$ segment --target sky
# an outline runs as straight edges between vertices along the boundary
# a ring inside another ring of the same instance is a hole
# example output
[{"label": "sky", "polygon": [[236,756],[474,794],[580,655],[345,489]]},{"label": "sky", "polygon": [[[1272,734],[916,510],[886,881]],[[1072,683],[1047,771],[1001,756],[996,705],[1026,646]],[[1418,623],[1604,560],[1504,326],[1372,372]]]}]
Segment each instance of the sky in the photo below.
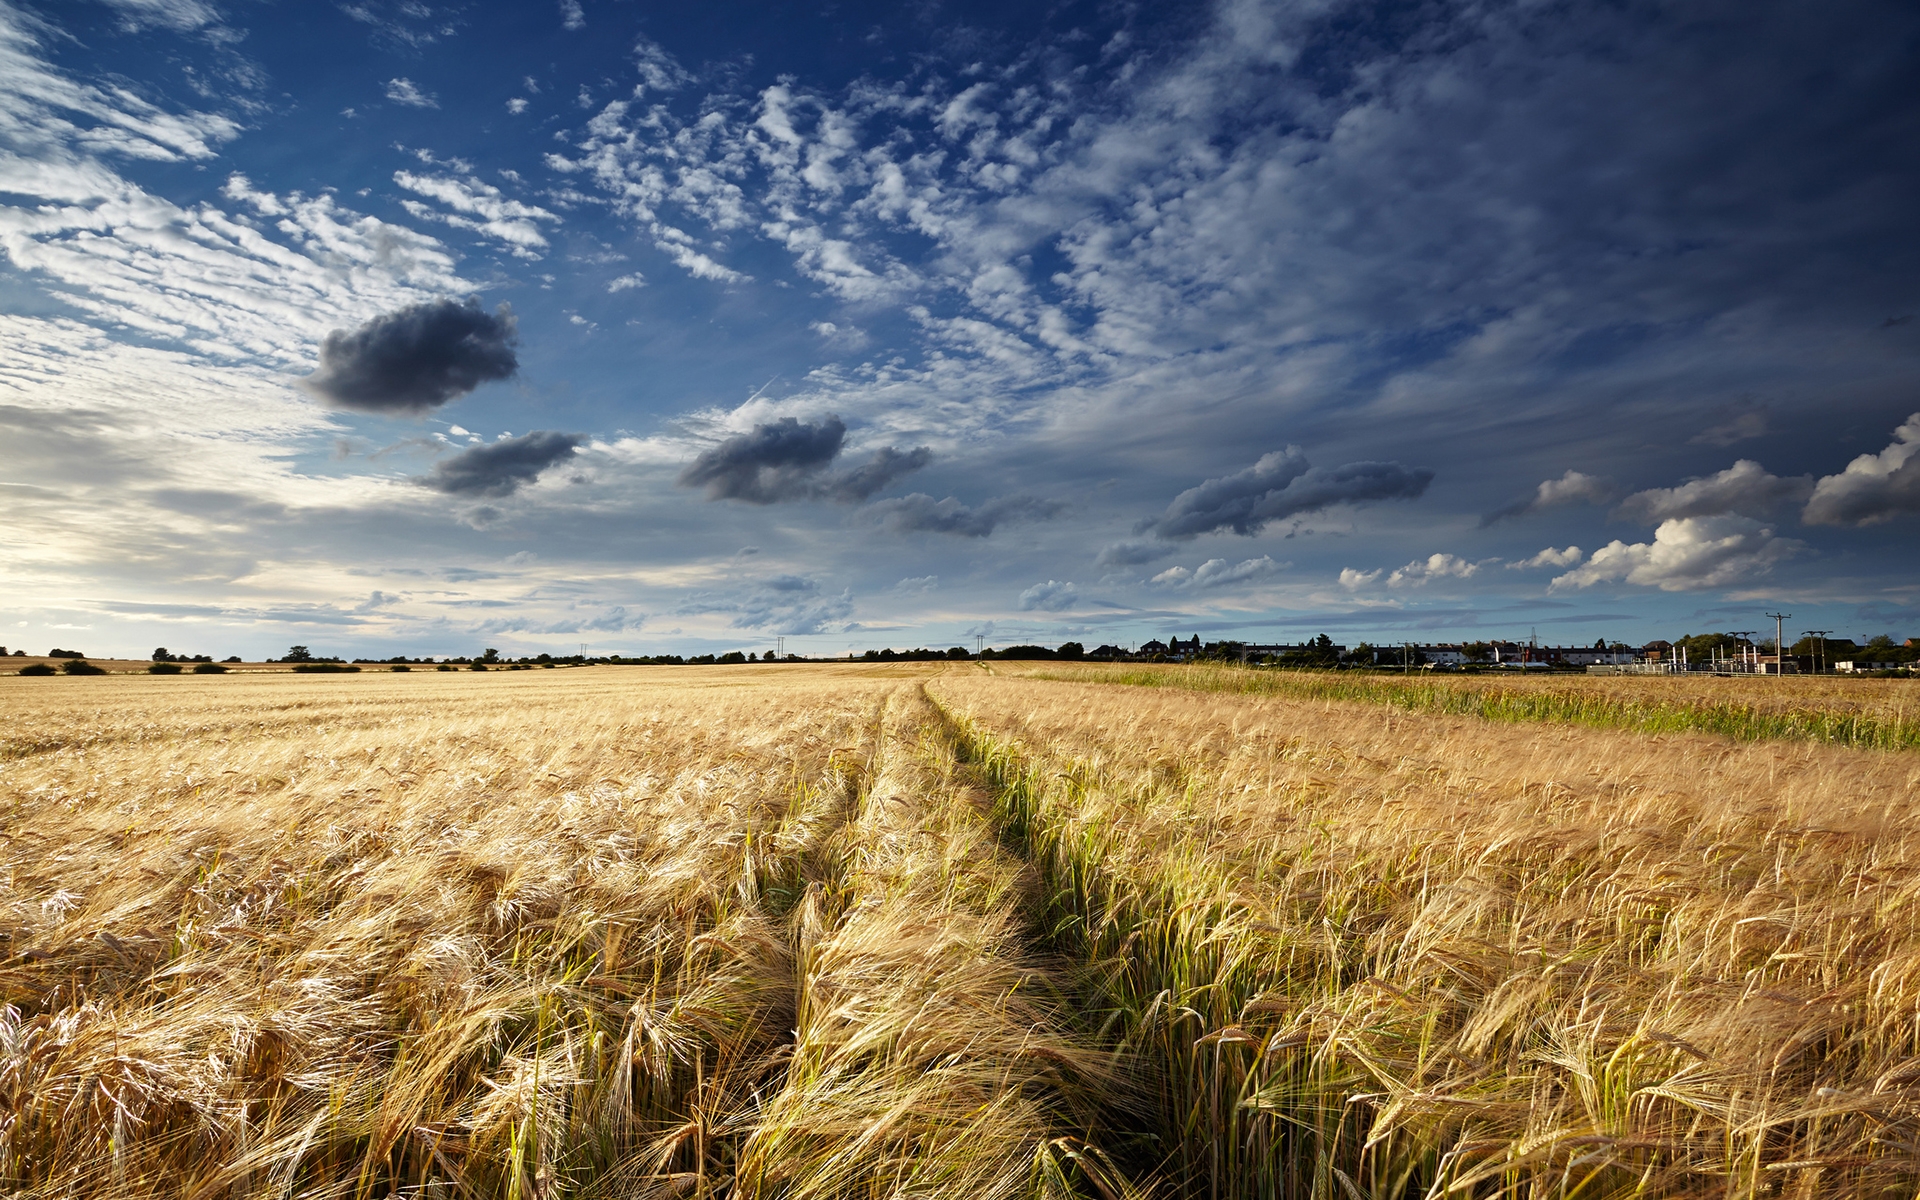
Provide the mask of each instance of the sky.
[{"label": "sky", "polygon": [[0,0],[0,641],[15,649],[267,655],[297,643],[341,656],[756,651],[833,655],[889,646],[1136,643],[1159,636],[1386,644],[1509,638],[1566,646],[1759,628],[1920,636],[1920,8],[1905,3],[1604,2],[863,3],[345,0]]}]

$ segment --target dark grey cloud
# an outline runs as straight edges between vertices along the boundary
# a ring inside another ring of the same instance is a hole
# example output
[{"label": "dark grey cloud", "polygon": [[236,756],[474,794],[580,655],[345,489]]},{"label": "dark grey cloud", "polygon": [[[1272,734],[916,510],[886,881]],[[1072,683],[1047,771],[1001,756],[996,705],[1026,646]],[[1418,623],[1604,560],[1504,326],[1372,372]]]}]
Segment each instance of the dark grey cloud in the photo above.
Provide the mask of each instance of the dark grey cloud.
[{"label": "dark grey cloud", "polygon": [[885,528],[898,533],[933,532],[968,537],[983,538],[989,536],[999,524],[1027,520],[1043,520],[1055,515],[1066,507],[1062,502],[1023,495],[996,498],[971,507],[953,497],[937,500],[924,493],[913,493],[906,496],[880,501],[868,506],[867,512]]},{"label": "dark grey cloud", "polygon": [[572,455],[586,439],[583,435],[537,430],[528,434],[470,448],[434,465],[429,474],[418,478],[422,486],[451,495],[496,497],[508,495],[537,478],[541,472]]},{"label": "dark grey cloud", "polygon": [[700,454],[678,477],[679,486],[704,488],[709,500],[729,499],[764,505],[795,500],[827,500],[845,503],[860,502],[932,461],[932,452],[926,446],[903,452],[893,447],[882,447],[867,463],[839,473],[827,470],[842,450],[847,430],[840,418],[830,415],[816,425],[789,416],[755,426],[752,431],[734,436]]},{"label": "dark grey cloud", "polygon": [[1408,468],[1396,462],[1356,462],[1329,469],[1313,468],[1297,445],[1267,454],[1252,466],[1234,474],[1208,480],[1179,494],[1160,516],[1141,522],[1134,532],[1152,534],[1163,539],[1183,539],[1224,529],[1250,536],[1272,522],[1339,504],[1420,497],[1435,475],[1426,468]]},{"label": "dark grey cloud", "polygon": [[1502,521],[1557,507],[1578,503],[1605,503],[1614,494],[1612,485],[1607,479],[1568,469],[1560,478],[1541,481],[1532,495],[1484,516],[1480,523],[1483,528]]},{"label": "dark grey cloud", "polygon": [[1754,460],[1741,459],[1728,469],[1709,476],[1693,479],[1675,487],[1648,489],[1629,496],[1615,509],[1614,516],[1650,525],[1670,520],[1738,514],[1757,517],[1781,502],[1806,500],[1813,488],[1811,477],[1776,477]]},{"label": "dark grey cloud", "polygon": [[515,316],[505,303],[490,315],[474,303],[440,299],[379,316],[351,331],[335,329],[322,343],[319,369],[302,385],[332,407],[392,415],[419,415],[468,393],[484,383],[509,378],[517,371]]},{"label": "dark grey cloud", "polygon": [[1130,539],[1112,543],[1102,549],[1096,559],[1096,564],[1102,566],[1133,566],[1146,564],[1166,557],[1174,553],[1174,548],[1158,542]]},{"label": "dark grey cloud", "polygon": [[932,459],[932,451],[925,446],[902,452],[893,447],[883,447],[867,463],[822,480],[821,494],[827,498],[848,502],[863,501],[889,486],[898,479],[927,465]]},{"label": "dark grey cloud", "polygon": [[1855,458],[1841,473],[1821,478],[1815,486],[1802,515],[1808,525],[1874,525],[1907,514],[1920,513],[1920,413],[1914,413],[1895,432],[1894,441],[1878,454],[1864,454]]}]

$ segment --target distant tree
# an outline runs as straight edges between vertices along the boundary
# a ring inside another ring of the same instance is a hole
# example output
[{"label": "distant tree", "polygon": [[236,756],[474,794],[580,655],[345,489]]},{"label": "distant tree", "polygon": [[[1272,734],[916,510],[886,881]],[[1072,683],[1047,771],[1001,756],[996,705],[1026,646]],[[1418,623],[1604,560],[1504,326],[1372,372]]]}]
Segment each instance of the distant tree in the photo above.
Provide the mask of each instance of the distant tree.
[{"label": "distant tree", "polygon": [[280,661],[287,662],[306,662],[313,661],[313,656],[307,646],[301,645],[293,645]]},{"label": "distant tree", "polygon": [[1068,641],[1060,644],[1055,651],[1055,656],[1064,660],[1079,660],[1085,656],[1085,649],[1081,643],[1074,641]]},{"label": "distant tree", "polygon": [[959,646],[952,646],[946,653],[947,658],[953,660],[967,660],[971,658],[971,654],[963,647]]},{"label": "distant tree", "polygon": [[1036,645],[1017,645],[1004,648],[999,653],[999,658],[1017,660],[1038,660],[1055,658],[1054,652],[1044,647]]},{"label": "distant tree", "polygon": [[105,669],[91,663],[82,657],[73,657],[64,663],[63,669],[67,674],[76,675],[99,675],[107,673]]},{"label": "distant tree", "polygon": [[1904,644],[1885,634],[1870,639],[1867,644],[1858,651],[1856,657],[1865,661],[1911,663],[1920,657],[1920,651],[1910,644]]},{"label": "distant tree", "polygon": [[740,651],[730,651],[718,656],[717,663],[726,664],[740,664],[748,661],[747,656]]},{"label": "distant tree", "polygon": [[1830,637],[1824,638],[1824,645],[1821,638],[1808,636],[1793,644],[1789,650],[1789,654],[1805,656],[1823,654],[1828,661],[1843,660],[1858,656],[1859,648],[1851,639]]},{"label": "distant tree", "polygon": [[237,655],[232,655],[222,661],[229,663],[238,663],[243,661],[241,657]]},{"label": "distant tree", "polygon": [[83,651],[53,648],[48,651],[48,657],[52,658],[73,659],[82,659],[86,657]]},{"label": "distant tree", "polygon": [[58,673],[50,664],[35,662],[21,668],[18,674],[28,676],[49,676]]},{"label": "distant tree", "polygon": [[1464,643],[1461,649],[1464,656],[1470,662],[1481,662],[1490,661],[1492,657],[1492,647],[1490,643],[1481,642]]},{"label": "distant tree", "polygon": [[152,653],[151,660],[155,662],[171,662],[173,657],[165,646],[161,646],[156,648]]},{"label": "distant tree", "polygon": [[1736,657],[1742,641],[1725,632],[1683,636],[1672,644],[1672,650],[1676,653],[1683,651],[1687,660],[1692,663],[1710,662],[1716,657],[1724,658]]},{"label": "distant tree", "polygon": [[497,649],[492,648],[488,648],[483,651],[482,661],[489,664],[497,662],[499,658],[499,653]]}]

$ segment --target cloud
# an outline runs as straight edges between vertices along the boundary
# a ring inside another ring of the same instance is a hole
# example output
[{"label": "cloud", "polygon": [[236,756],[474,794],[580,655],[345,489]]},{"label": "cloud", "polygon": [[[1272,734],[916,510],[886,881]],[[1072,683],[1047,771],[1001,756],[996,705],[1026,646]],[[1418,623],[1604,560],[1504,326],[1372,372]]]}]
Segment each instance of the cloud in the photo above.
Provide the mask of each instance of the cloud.
[{"label": "cloud", "polygon": [[1183,589],[1201,589],[1225,586],[1274,573],[1283,565],[1264,555],[1256,559],[1248,559],[1234,565],[1224,558],[1211,558],[1192,571],[1176,565],[1157,574],[1148,582]]},{"label": "cloud", "polygon": [[613,633],[638,631],[647,619],[648,613],[631,613],[624,605],[613,605],[597,617],[581,617],[541,622],[532,621],[522,616],[497,618],[477,623],[471,627],[471,632],[485,634],[501,633],[572,634],[587,632]]},{"label": "cloud", "polygon": [[1716,475],[1693,479],[1677,487],[1649,489],[1629,496],[1616,508],[1614,515],[1649,525],[1672,520],[1737,513],[1756,515],[1785,500],[1805,500],[1813,488],[1812,479],[1806,476],[1787,478],[1772,476],[1756,461],[1743,459]]},{"label": "cloud", "polygon": [[927,465],[932,459],[931,449],[925,446],[902,452],[893,447],[884,447],[876,451],[868,463],[828,477],[821,481],[818,494],[825,498],[848,503],[863,501],[887,487],[900,478]]},{"label": "cloud", "polygon": [[844,590],[836,596],[823,593],[814,578],[783,573],[722,593],[702,593],[692,598],[676,611],[688,615],[712,613],[730,615],[733,628],[764,630],[779,634],[810,634],[845,630],[854,607],[850,593]]},{"label": "cloud", "polygon": [[751,432],[738,434],[701,453],[678,477],[680,487],[705,487],[709,500],[734,499],[763,504],[811,496],[817,477],[841,451],[847,428],[837,416],[830,416],[818,424],[804,423],[793,417],[783,417],[771,423],[757,424]]},{"label": "cloud", "polygon": [[616,294],[623,291],[642,288],[647,286],[647,282],[643,274],[639,272],[632,272],[609,281],[605,290],[610,294]]},{"label": "cloud", "polygon": [[1435,580],[1450,578],[1469,578],[1478,572],[1480,564],[1446,553],[1434,553],[1424,560],[1415,560],[1393,571],[1387,578],[1387,586],[1396,588],[1422,585]]},{"label": "cloud", "polygon": [[1920,413],[1914,413],[1895,431],[1894,441],[1878,454],[1864,454],[1855,458],[1841,473],[1820,478],[1803,512],[1802,519],[1808,525],[1843,525],[1864,526],[1884,522],[1901,515],[1920,512]]},{"label": "cloud", "polygon": [[575,31],[585,28],[586,23],[583,8],[580,0],[560,0],[559,7],[563,22],[563,28],[569,31]]},{"label": "cloud", "polygon": [[1270,522],[1340,504],[1389,499],[1412,499],[1422,495],[1435,474],[1429,469],[1410,469],[1393,462],[1357,462],[1326,470],[1313,468],[1297,446],[1266,454],[1251,467],[1231,475],[1208,480],[1179,494],[1160,517],[1142,522],[1135,531],[1167,539],[1186,538],[1223,529],[1250,536]]},{"label": "cloud", "polygon": [[332,330],[322,343],[319,368],[302,386],[336,408],[393,415],[418,415],[467,394],[485,382],[509,379],[517,370],[515,317],[504,302],[492,315],[472,304],[439,299],[373,318],[353,331]]},{"label": "cloud", "polygon": [[864,465],[834,474],[825,470],[842,450],[847,426],[835,415],[816,424],[785,417],[729,438],[699,455],[678,477],[679,486],[705,488],[709,500],[732,499],[762,505],[794,500],[815,499],[852,503],[864,500],[932,460],[932,451],[925,447],[903,452],[893,447],[883,447]]},{"label": "cloud", "polygon": [[160,26],[183,32],[190,32],[219,22],[219,14],[217,9],[201,0],[107,0],[110,6],[120,11],[128,27],[136,30],[149,25]]},{"label": "cloud", "polygon": [[1023,495],[996,498],[971,507],[951,496],[937,501],[926,493],[912,493],[905,496],[876,502],[866,507],[865,513],[889,530],[899,533],[934,532],[966,537],[985,538],[1000,524],[1020,521],[1048,519],[1065,508],[1064,503]]},{"label": "cloud", "polygon": [[1371,585],[1379,580],[1384,573],[1382,569],[1376,569],[1369,571],[1362,571],[1352,568],[1343,568],[1339,574],[1339,582],[1341,586],[1350,590],[1357,590]]},{"label": "cloud", "polygon": [[430,473],[417,479],[422,486],[451,495],[496,497],[508,495],[538,477],[544,470],[568,458],[587,440],[584,436],[550,431],[538,431],[470,448],[435,464]]},{"label": "cloud", "polygon": [[440,175],[424,175],[402,170],[393,173],[395,182],[405,189],[438,201],[456,211],[446,214],[412,200],[401,203],[412,216],[478,232],[507,244],[518,257],[539,258],[535,251],[549,245],[537,222],[559,222],[559,217],[545,209],[506,198],[500,189],[475,179]]},{"label": "cloud", "polygon": [[1059,612],[1072,607],[1079,599],[1077,589],[1072,582],[1050,580],[1026,588],[1018,597],[1018,608],[1023,611],[1036,611]]},{"label": "cloud", "polygon": [[1729,411],[1725,419],[1689,439],[1689,444],[1707,445],[1723,447],[1766,435],[1769,431],[1768,415],[1763,409],[1742,408]]},{"label": "cloud", "polygon": [[1726,514],[1664,520],[1656,529],[1653,542],[1630,544],[1617,540],[1595,551],[1586,564],[1553,579],[1549,590],[1587,587],[1600,582],[1619,581],[1671,592],[1721,587],[1745,582],[1768,573],[1775,564],[1806,550],[1804,542],[1776,536],[1772,528],[1748,517]]},{"label": "cloud", "polygon": [[674,57],[660,45],[642,36],[636,43],[634,50],[636,69],[645,87],[658,91],[673,91],[692,82],[694,77],[682,67]]},{"label": "cloud", "polygon": [[385,90],[386,99],[402,105],[423,108],[438,108],[439,104],[436,98],[430,94],[424,93],[411,81],[403,77],[398,77],[388,81]]},{"label": "cloud", "polygon": [[1611,498],[1613,491],[1610,481],[1569,469],[1560,478],[1542,481],[1537,487],[1533,496],[1486,515],[1480,523],[1483,528],[1504,520],[1556,507],[1582,502],[1600,504]]},{"label": "cloud", "polygon": [[1506,564],[1506,569],[1512,570],[1538,568],[1542,567],[1563,568],[1579,563],[1583,557],[1583,551],[1576,545],[1571,545],[1562,550],[1548,547],[1526,559]]},{"label": "cloud", "polygon": [[1096,559],[1096,566],[1129,566],[1140,565],[1158,560],[1175,552],[1174,548],[1159,542],[1129,539],[1111,543],[1101,550]]},{"label": "cloud", "polygon": [[530,102],[524,98],[517,97],[508,99],[506,106],[510,114],[517,115],[523,114],[530,107]]}]

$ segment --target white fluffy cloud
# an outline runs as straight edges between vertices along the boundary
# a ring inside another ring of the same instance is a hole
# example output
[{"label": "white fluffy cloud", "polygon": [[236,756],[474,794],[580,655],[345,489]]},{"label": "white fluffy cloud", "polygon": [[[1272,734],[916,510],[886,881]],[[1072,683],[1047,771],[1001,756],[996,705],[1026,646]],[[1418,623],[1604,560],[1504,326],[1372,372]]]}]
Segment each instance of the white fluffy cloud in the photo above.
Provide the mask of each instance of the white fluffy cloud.
[{"label": "white fluffy cloud", "polygon": [[1872,525],[1920,511],[1920,413],[1915,413],[1896,429],[1893,442],[1877,454],[1861,454],[1840,473],[1819,479],[1803,512],[1803,520],[1810,525]]},{"label": "white fluffy cloud", "polygon": [[506,198],[498,188],[468,176],[425,175],[403,170],[394,173],[395,182],[408,190],[440,202],[454,212],[440,212],[415,201],[403,201],[403,206],[415,217],[474,231],[506,244],[517,257],[538,258],[537,251],[549,245],[537,222],[559,222],[559,218],[549,210]]},{"label": "white fluffy cloud", "polygon": [[1506,564],[1506,568],[1510,570],[1550,567],[1555,569],[1564,568],[1579,563],[1584,556],[1580,546],[1571,545],[1563,549],[1557,549],[1550,546],[1528,558]]},{"label": "white fluffy cloud", "polygon": [[1505,519],[1581,502],[1600,504],[1610,498],[1613,489],[1609,480],[1569,469],[1558,478],[1540,481],[1531,497],[1487,515],[1482,521],[1483,527]]},{"label": "white fluffy cloud", "polygon": [[1735,513],[1751,516],[1760,515],[1783,501],[1805,499],[1813,485],[1809,477],[1782,478],[1771,475],[1757,461],[1742,459],[1724,471],[1670,488],[1647,489],[1627,497],[1615,511],[1618,516],[1652,525],[1670,520]]},{"label": "white fluffy cloud", "polygon": [[1772,528],[1750,518],[1732,514],[1668,519],[1657,527],[1653,542],[1630,544],[1617,540],[1595,551],[1585,564],[1554,579],[1549,589],[1584,588],[1603,582],[1620,582],[1672,592],[1738,585],[1765,575],[1776,564],[1805,550],[1805,543],[1777,536]]},{"label": "white fluffy cloud", "polygon": [[1050,580],[1031,586],[1020,593],[1017,604],[1020,610],[1058,612],[1072,607],[1079,599],[1077,588],[1072,582]]},{"label": "white fluffy cloud", "polygon": [[410,79],[398,77],[388,81],[385,90],[386,97],[392,102],[406,106],[424,108],[439,108],[436,97],[421,91]]},{"label": "white fluffy cloud", "polygon": [[1415,560],[1393,571],[1387,578],[1387,586],[1397,588],[1419,586],[1436,580],[1470,578],[1478,572],[1480,564],[1449,553],[1434,553],[1424,560]]},{"label": "white fluffy cloud", "polygon": [[1226,586],[1269,575],[1281,569],[1283,564],[1278,563],[1269,556],[1265,555],[1258,558],[1247,559],[1235,564],[1224,558],[1210,559],[1193,569],[1177,566],[1165,570],[1152,577],[1150,583],[1184,589],[1202,589]]}]

